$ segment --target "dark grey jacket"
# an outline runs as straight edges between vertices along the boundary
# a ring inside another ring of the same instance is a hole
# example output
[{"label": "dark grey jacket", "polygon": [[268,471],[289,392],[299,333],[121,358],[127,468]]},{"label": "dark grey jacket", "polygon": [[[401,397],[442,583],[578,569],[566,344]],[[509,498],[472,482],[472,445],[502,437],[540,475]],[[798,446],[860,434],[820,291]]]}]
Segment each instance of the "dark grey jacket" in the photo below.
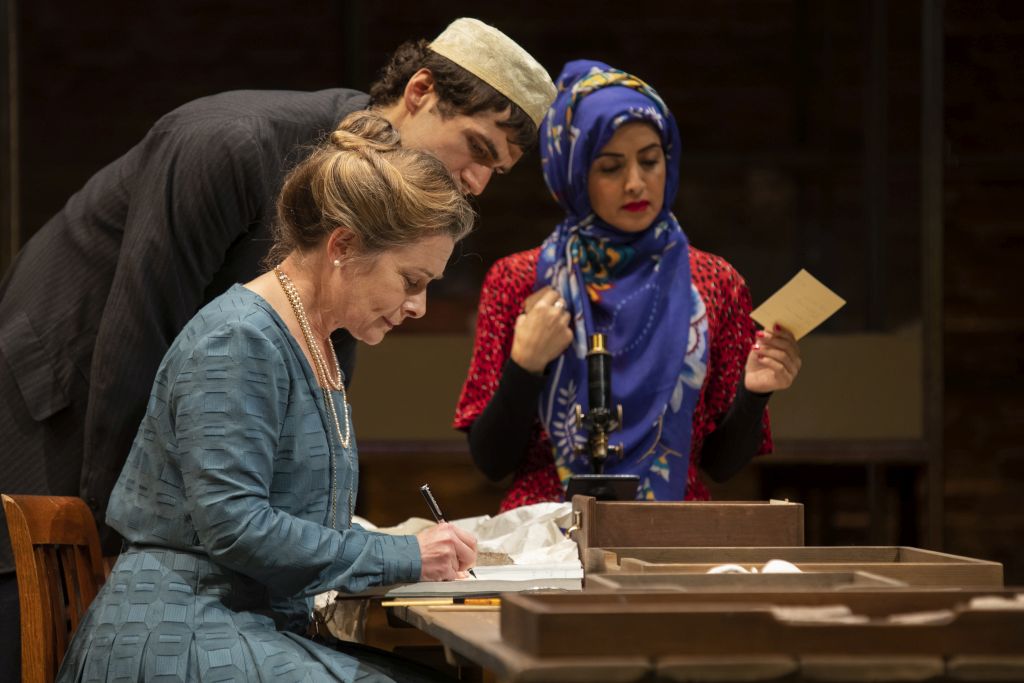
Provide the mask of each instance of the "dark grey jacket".
[{"label": "dark grey jacket", "polygon": [[[0,287],[0,491],[82,495],[102,521],[108,497],[136,434],[159,363],[176,335],[202,306],[234,284],[254,278],[269,247],[276,199],[285,173],[348,113],[367,107],[368,97],[358,91],[335,89],[309,93],[278,91],[235,91],[195,100],[162,117],[138,145],[97,173],[23,248]],[[338,351],[347,366],[353,343],[349,337]],[[6,567],[6,525],[0,549],[0,571]]]}]

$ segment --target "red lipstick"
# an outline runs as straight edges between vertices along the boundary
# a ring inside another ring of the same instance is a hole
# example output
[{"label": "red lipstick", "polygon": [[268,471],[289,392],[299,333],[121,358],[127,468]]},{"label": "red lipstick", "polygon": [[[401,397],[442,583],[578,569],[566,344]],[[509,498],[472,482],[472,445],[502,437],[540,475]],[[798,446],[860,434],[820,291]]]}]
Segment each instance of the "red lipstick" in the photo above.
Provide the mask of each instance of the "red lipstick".
[{"label": "red lipstick", "polygon": [[650,202],[646,200],[640,200],[642,201],[631,202],[624,205],[622,207],[624,210],[632,212],[641,212],[645,210],[650,206]]}]

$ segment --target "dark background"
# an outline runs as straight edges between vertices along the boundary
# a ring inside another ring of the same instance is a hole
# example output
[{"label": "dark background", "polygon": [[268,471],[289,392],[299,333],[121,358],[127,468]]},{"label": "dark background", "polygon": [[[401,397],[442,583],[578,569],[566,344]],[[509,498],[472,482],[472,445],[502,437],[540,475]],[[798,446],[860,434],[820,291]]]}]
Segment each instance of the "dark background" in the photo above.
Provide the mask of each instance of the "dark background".
[{"label": "dark background", "polygon": [[[12,241],[26,241],[92,173],[133,146],[160,115],[195,97],[238,88],[313,90],[341,86],[365,89],[390,51],[405,39],[434,36],[455,16],[474,16],[500,27],[556,74],[567,59],[590,57],[636,73],[659,89],[678,119],[684,146],[681,188],[675,210],[694,245],[725,256],[747,279],[758,302],[804,266],[845,296],[849,303],[823,332],[890,331],[922,323],[921,3],[871,0],[707,0],[700,2],[470,3],[189,0],[177,2],[6,0],[8,66],[14,66],[4,123],[17,129],[5,142],[4,217],[0,266],[6,266]],[[1019,205],[1024,187],[1024,3],[1007,0],[947,0],[941,13],[944,81],[941,311],[936,311],[942,349],[941,445],[944,549],[1005,562],[1008,582],[1024,583],[1024,401],[1021,396],[1024,325],[1019,281],[1024,225]],[[497,178],[478,204],[482,221],[431,300],[431,314],[410,333],[468,330],[482,273],[497,256],[536,245],[559,219],[531,152],[507,178]],[[795,490],[831,505],[808,508],[815,521],[809,542],[868,541],[863,513],[866,478],[880,475],[904,518],[919,513],[921,483],[894,472],[873,473],[836,457],[834,461],[794,465],[762,477],[760,493]],[[914,529],[902,525],[893,540],[924,542]]]}]

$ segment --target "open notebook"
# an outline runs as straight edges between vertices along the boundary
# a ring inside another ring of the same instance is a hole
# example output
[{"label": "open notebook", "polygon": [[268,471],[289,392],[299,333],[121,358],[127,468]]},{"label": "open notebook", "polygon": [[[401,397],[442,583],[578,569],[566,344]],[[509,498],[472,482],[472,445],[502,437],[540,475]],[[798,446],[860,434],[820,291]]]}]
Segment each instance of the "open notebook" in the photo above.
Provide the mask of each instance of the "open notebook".
[{"label": "open notebook", "polygon": [[562,590],[577,591],[582,590],[583,571],[579,561],[548,564],[481,566],[473,568],[478,577],[442,582],[419,582],[393,587],[385,594],[387,598],[431,597],[450,596],[467,597],[530,590]]}]

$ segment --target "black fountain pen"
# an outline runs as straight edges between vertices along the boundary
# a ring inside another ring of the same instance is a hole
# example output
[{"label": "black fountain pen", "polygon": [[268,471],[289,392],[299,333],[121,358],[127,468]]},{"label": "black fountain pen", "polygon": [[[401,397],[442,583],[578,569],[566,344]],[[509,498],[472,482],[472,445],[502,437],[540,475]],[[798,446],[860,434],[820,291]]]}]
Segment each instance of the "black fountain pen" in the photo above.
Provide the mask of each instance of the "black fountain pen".
[{"label": "black fountain pen", "polygon": [[[444,516],[430,488],[429,484],[425,484],[420,487],[420,491],[424,498],[435,520],[438,524],[442,523],[446,523]],[[467,571],[475,578],[477,578],[472,568]]]}]

